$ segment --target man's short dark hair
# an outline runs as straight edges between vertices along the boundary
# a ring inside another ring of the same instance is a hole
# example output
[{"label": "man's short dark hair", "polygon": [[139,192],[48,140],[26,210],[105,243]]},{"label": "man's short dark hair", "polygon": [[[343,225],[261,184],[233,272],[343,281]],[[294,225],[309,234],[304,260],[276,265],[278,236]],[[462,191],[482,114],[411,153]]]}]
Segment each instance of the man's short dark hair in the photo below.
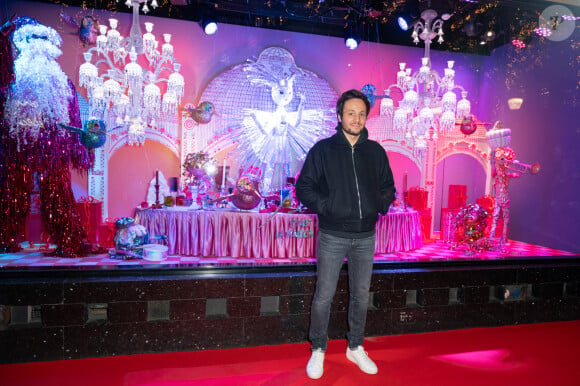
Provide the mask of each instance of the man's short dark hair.
[{"label": "man's short dark hair", "polygon": [[345,91],[338,100],[336,106],[336,110],[337,116],[342,117],[344,105],[347,100],[354,99],[361,99],[365,103],[366,107],[366,115],[368,116],[370,112],[370,103],[367,97],[360,91],[355,89],[350,89],[352,90]]}]

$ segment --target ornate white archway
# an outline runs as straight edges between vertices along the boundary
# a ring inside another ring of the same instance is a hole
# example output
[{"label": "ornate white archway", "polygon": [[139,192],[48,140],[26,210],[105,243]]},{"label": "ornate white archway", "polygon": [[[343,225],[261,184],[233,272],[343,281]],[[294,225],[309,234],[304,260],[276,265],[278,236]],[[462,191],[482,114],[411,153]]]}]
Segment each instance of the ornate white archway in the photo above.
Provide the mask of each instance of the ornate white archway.
[{"label": "ornate white archway", "polygon": [[[108,217],[108,179],[109,175],[108,170],[110,159],[120,148],[127,145],[127,132],[117,133],[113,130],[107,134],[107,139],[104,146],[94,149],[95,155],[95,160],[94,167],[88,171],[88,195],[98,200],[103,202],[102,209],[102,221]],[[166,117],[163,123],[164,127],[152,129],[146,132],[146,140],[152,140],[160,143],[167,148],[179,158],[180,156],[180,147],[178,134],[178,118]],[[89,118],[89,108],[86,99],[81,95],[77,93],[83,126]]]},{"label": "ornate white archway", "polygon": [[416,165],[421,173],[420,186],[428,192],[428,201],[427,205],[431,210],[431,231],[433,227],[433,223],[435,207],[435,190],[437,175],[437,165],[445,158],[455,154],[464,154],[475,159],[482,167],[486,174],[485,193],[489,194],[491,190],[491,166],[489,161],[490,149],[486,136],[485,124],[474,118],[476,122],[476,131],[469,136],[461,132],[461,122],[457,120],[453,131],[440,134],[437,138],[432,137],[427,142],[426,152],[416,152],[406,138],[404,132],[395,130],[392,123],[392,118],[387,115],[386,110],[381,109],[380,115],[370,118],[367,122],[367,126],[370,136],[381,144],[386,151],[391,151],[404,155]]}]

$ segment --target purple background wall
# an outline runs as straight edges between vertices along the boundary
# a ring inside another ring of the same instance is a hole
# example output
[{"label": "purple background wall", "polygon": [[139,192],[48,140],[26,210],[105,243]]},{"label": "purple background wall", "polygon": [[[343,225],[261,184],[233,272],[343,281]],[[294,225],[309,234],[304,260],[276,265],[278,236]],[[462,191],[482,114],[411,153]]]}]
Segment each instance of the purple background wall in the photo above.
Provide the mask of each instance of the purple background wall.
[{"label": "purple background wall", "polygon": [[[537,176],[526,175],[510,184],[512,213],[510,224],[510,237],[517,240],[580,253],[580,212],[578,154],[580,130],[579,121],[580,34],[577,27],[574,35],[563,42],[535,41],[533,46],[520,51],[509,45],[499,48],[490,57],[431,51],[433,67],[441,72],[447,60],[455,60],[456,82],[468,89],[473,111],[484,122],[503,121],[504,126],[512,129],[512,146],[520,160],[527,163],[540,162],[543,170]],[[186,82],[185,96],[182,103],[197,103],[206,85],[218,74],[234,65],[253,59],[265,48],[274,45],[284,47],[293,54],[298,65],[322,76],[339,92],[371,83],[381,90],[394,82],[399,62],[406,62],[414,71],[418,69],[423,52],[422,43],[416,48],[364,42],[356,51],[345,49],[342,39],[221,24],[217,35],[205,36],[197,23],[162,19],[140,15],[141,22],[150,21],[155,23],[154,34],[173,33],[172,42]],[[148,182],[156,169],[161,169],[166,176],[179,175],[179,162],[156,144],[147,143],[141,149],[124,149],[111,159],[110,170],[116,170],[109,179],[110,217],[132,215],[132,209],[143,200]],[[93,14],[104,24],[112,14],[105,12],[23,1],[8,0],[0,9],[3,22],[12,14],[31,16],[59,31],[64,39],[63,55],[59,61],[67,75],[78,85],[78,68],[83,61],[82,54],[87,48],[81,45],[72,28],[64,24],[58,15],[64,10],[79,21],[82,15]],[[437,168],[441,186],[464,181],[473,193],[467,201],[472,202],[481,194],[484,173],[475,162],[467,162],[460,156],[446,158]],[[525,99],[521,110],[512,111],[507,108],[507,99],[517,94]],[[113,15],[119,20],[121,34],[127,35],[130,24],[130,13]],[[75,189],[78,195],[86,194],[87,180],[82,176],[74,176]],[[436,192],[437,209],[448,206],[444,187]],[[123,165],[131,159],[140,166],[129,173]],[[395,164],[395,177],[398,183],[402,182],[404,171]],[[378,114],[378,103],[370,114]]]},{"label": "purple background wall", "polygon": [[[580,152],[580,29],[577,22],[576,30],[571,37],[561,42],[533,39],[530,46],[523,50],[519,50],[510,45],[499,48],[486,61],[483,67],[484,76],[481,83],[480,109],[483,119],[502,120],[505,127],[512,129],[512,147],[520,161],[527,163],[540,162],[542,171],[536,175],[528,175],[512,181],[510,185],[511,207],[510,236],[514,239],[576,252],[580,252]],[[521,110],[509,110],[505,101],[514,95],[525,98]]]}]

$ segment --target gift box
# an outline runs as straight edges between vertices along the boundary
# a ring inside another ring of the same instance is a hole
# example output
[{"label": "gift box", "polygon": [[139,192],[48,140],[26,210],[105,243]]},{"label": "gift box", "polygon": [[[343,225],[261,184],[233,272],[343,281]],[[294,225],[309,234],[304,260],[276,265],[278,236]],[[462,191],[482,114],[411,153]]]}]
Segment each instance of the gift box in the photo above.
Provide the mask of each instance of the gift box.
[{"label": "gift box", "polygon": [[[495,231],[495,235],[494,236],[490,236],[491,229],[493,220],[493,210],[490,212],[488,212],[486,230],[485,228],[484,235],[485,237],[500,238],[503,236],[503,232],[504,220],[502,216],[503,214],[501,210],[500,211],[500,217],[498,220]],[[509,226],[508,228],[508,235],[509,233]]]},{"label": "gift box", "polygon": [[107,218],[104,223],[101,223],[98,228],[98,244],[103,247],[107,248],[111,248],[115,247],[114,239],[116,232],[116,219],[111,219]]},{"label": "gift box", "polygon": [[81,219],[84,228],[87,233],[88,239],[90,242],[96,244],[98,241],[98,234],[102,216],[102,202],[97,200],[92,197],[87,198],[83,197],[76,203],[76,207]]},{"label": "gift box", "polygon": [[427,204],[428,194],[427,190],[417,187],[411,187],[408,192],[405,192],[405,201],[408,205],[414,209],[419,211],[427,209]]},{"label": "gift box", "polygon": [[33,191],[30,196],[30,204],[29,215],[25,222],[25,226],[23,238],[23,241],[28,241],[31,243],[48,243],[48,237],[43,233],[42,228],[42,219],[40,205],[40,193]]},{"label": "gift box", "polygon": [[[482,207],[486,210],[488,214],[487,219],[487,224],[486,229],[484,235],[489,238],[493,219],[493,213],[495,202],[495,198],[489,195],[485,195],[476,199],[476,203]],[[496,226],[495,234],[493,237],[497,238],[502,237],[504,220],[503,219],[503,212],[504,211],[500,210],[500,217]]]},{"label": "gift box", "polygon": [[25,224],[25,228],[23,237],[23,241],[28,241],[32,244],[41,243],[48,243],[48,239],[42,231],[42,219],[40,214],[30,214],[26,220]]},{"label": "gift box", "polygon": [[423,241],[427,241],[431,239],[431,223],[432,221],[431,208],[429,208],[422,210],[418,211],[420,215],[420,221]]},{"label": "gift box", "polygon": [[[501,238],[503,235],[504,220],[501,216],[498,220],[496,227],[494,238]],[[489,235],[491,228],[492,222],[493,220],[491,215],[488,220],[488,224],[486,228],[486,235]],[[509,225],[508,227],[508,231],[507,234],[509,238]]]},{"label": "gift box", "polygon": [[466,185],[449,185],[448,204],[448,209],[458,209],[466,205],[467,195],[466,193],[467,187]]},{"label": "gift box", "polygon": [[448,242],[456,242],[460,240],[460,237],[456,225],[456,219],[459,209],[443,208],[441,215],[441,227],[440,225],[441,233],[441,240]]},{"label": "gift box", "polygon": [[476,204],[477,204],[485,209],[488,213],[488,214],[492,214],[495,201],[495,199],[489,195],[485,195],[476,199]]}]

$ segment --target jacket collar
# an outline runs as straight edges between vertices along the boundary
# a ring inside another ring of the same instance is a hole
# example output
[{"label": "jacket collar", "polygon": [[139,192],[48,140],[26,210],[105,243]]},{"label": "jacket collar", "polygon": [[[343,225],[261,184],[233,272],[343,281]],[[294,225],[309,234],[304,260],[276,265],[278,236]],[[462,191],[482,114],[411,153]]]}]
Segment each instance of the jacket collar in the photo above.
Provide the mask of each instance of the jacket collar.
[{"label": "jacket collar", "polygon": [[[336,129],[337,133],[332,137],[334,137],[337,144],[346,145],[350,147],[352,147],[350,143],[343,132],[341,123],[339,122],[336,127]],[[361,132],[356,143],[355,142],[354,146],[358,145],[367,140],[369,136],[367,128],[365,126]]]}]

